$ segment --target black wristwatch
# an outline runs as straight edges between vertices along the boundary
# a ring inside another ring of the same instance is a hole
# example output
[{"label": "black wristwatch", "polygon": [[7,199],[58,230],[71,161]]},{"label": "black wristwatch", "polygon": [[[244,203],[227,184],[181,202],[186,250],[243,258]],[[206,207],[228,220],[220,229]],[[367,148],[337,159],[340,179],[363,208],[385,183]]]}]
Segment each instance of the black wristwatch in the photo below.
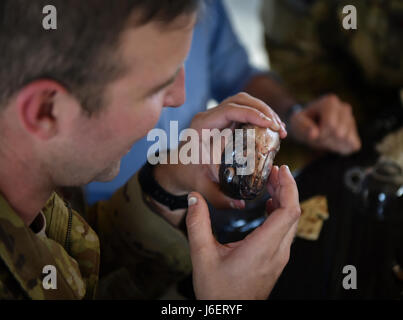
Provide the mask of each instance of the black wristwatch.
[{"label": "black wristwatch", "polygon": [[188,208],[188,204],[187,195],[176,196],[168,192],[161,187],[155,179],[153,171],[156,166],[151,164],[147,161],[145,165],[141,169],[138,176],[138,179],[143,192],[150,196],[155,200],[160,203],[166,206],[171,210],[174,210]]}]

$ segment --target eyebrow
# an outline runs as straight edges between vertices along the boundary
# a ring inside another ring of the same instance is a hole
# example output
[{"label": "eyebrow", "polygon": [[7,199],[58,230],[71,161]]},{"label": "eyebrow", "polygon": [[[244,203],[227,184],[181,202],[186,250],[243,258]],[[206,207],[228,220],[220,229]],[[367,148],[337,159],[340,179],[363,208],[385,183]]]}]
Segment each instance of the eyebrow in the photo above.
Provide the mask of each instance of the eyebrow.
[{"label": "eyebrow", "polygon": [[173,83],[174,83],[178,75],[182,68],[182,65],[175,73],[174,75],[167,80],[160,84],[155,86],[149,90],[147,92],[145,96],[147,97],[152,95],[167,87]]}]

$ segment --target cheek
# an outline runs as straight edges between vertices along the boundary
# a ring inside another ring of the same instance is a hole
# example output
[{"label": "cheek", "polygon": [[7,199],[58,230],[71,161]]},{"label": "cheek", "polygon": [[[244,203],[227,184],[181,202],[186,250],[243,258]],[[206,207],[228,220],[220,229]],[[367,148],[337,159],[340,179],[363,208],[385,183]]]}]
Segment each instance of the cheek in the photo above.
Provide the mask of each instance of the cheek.
[{"label": "cheek", "polygon": [[149,131],[155,127],[160,117],[162,109],[163,95],[157,95],[153,97],[146,100],[142,105],[128,111],[126,115],[121,118],[120,123],[117,130],[124,136],[128,136],[137,141],[147,135]]}]

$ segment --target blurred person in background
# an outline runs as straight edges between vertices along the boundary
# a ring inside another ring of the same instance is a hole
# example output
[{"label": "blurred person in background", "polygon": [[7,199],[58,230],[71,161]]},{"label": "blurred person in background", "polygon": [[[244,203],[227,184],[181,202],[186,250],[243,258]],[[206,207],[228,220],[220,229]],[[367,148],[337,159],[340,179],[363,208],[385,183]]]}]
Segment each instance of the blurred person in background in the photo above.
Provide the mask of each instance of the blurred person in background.
[{"label": "blurred person in background", "polygon": [[[301,103],[306,103],[317,96],[332,92],[351,105],[362,141],[364,149],[356,165],[363,165],[367,160],[372,166],[377,161],[391,161],[400,166],[402,157],[403,117],[403,2],[399,0],[324,0],[264,0],[262,10],[262,17],[265,30],[266,45],[272,66],[283,80],[287,87]],[[366,279],[362,278],[361,292],[371,293],[371,297],[392,297],[395,287],[402,278],[403,246],[401,220],[390,222],[388,217],[383,220],[372,219],[371,210],[381,213],[381,206],[364,207],[358,202],[356,211],[365,210],[358,225],[354,225],[353,233],[360,234],[362,225],[377,226],[376,233],[369,233],[359,248],[370,247],[372,240],[380,246],[369,253],[370,257],[375,256],[374,260],[367,260],[357,253],[354,254],[361,259],[358,263],[362,263],[360,272],[366,274]],[[394,136],[393,142],[382,151],[379,147],[380,139],[384,139],[385,135],[389,135],[389,140]],[[401,208],[391,206],[388,210],[397,214],[402,212]],[[307,160],[311,156],[303,150],[298,153]],[[392,266],[397,278],[388,277]],[[384,253],[381,257],[377,255],[377,251]],[[351,198],[352,204],[356,202],[356,198]],[[295,146],[289,145],[290,149],[295,150]],[[394,172],[393,177],[398,179],[398,175]],[[389,250],[394,251],[396,246],[396,252],[389,254]],[[379,202],[384,199],[379,194]],[[347,186],[339,185],[343,190]],[[384,262],[386,266],[378,266]]]},{"label": "blurred person in background", "polygon": [[[400,115],[403,83],[403,43],[403,2],[399,0],[375,1],[338,1],[328,0],[324,1],[310,0],[263,0],[262,17],[265,29],[267,50],[270,55],[270,61],[272,66],[284,81],[287,87],[301,103],[306,103],[315,97],[331,92],[335,93],[352,107],[360,130],[374,130],[375,121],[385,113]],[[344,29],[343,21],[351,11],[342,12],[346,5],[355,6],[357,29]]]}]

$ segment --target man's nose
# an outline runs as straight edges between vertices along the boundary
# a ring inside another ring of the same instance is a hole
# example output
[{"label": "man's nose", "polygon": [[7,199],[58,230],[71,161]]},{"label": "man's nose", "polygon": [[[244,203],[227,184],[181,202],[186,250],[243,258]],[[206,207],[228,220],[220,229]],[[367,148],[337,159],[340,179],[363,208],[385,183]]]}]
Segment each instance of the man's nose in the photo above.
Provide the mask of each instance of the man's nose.
[{"label": "man's nose", "polygon": [[164,107],[179,107],[184,104],[186,99],[185,82],[185,71],[184,67],[182,67],[177,76],[175,80],[167,94],[166,98],[164,102]]}]

